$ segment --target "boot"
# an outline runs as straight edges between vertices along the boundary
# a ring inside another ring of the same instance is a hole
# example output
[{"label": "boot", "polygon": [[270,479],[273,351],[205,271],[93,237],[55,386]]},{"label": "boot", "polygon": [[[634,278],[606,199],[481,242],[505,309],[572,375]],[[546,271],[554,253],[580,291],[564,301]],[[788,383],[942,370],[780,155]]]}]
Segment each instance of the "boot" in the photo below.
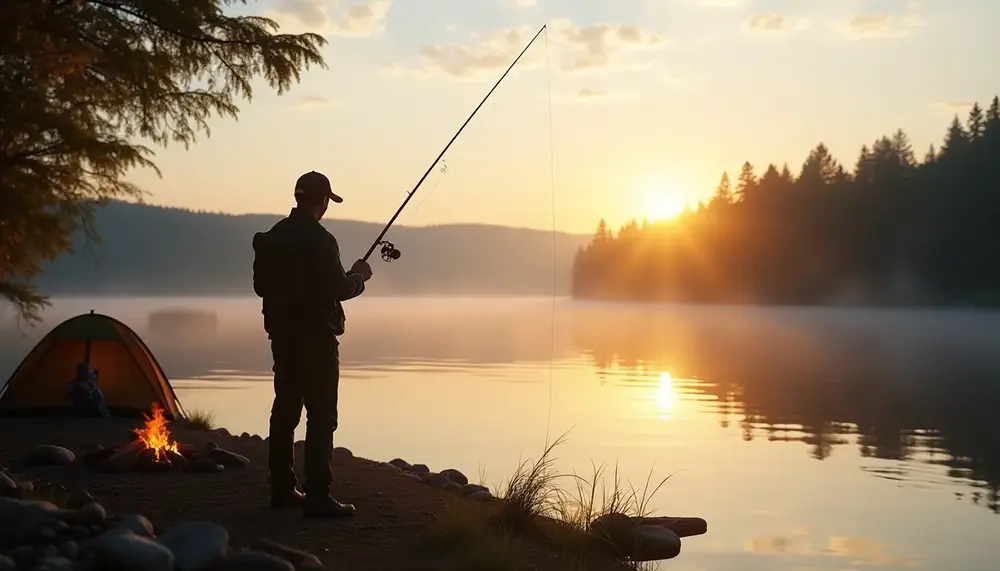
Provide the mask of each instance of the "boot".
[{"label": "boot", "polygon": [[351,516],[355,514],[355,505],[342,503],[329,496],[313,499],[307,496],[303,504],[303,516],[309,518],[334,518]]},{"label": "boot", "polygon": [[272,490],[271,497],[271,507],[278,509],[294,507],[301,507],[304,502],[305,496],[296,486],[290,489],[282,491]]}]

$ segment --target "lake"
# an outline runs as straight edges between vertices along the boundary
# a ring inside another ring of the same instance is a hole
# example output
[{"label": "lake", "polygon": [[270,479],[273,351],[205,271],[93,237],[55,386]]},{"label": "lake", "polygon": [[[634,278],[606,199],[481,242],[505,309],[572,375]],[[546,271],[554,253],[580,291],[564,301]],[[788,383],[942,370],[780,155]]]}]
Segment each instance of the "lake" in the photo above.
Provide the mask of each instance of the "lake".
[{"label": "lake", "polygon": [[[567,300],[480,298],[363,298],[348,303],[348,333],[342,340],[341,426],[335,441],[362,456],[383,461],[399,457],[440,469],[454,466],[474,479],[482,472],[491,486],[508,477],[522,459],[537,458],[547,441],[568,431],[568,441],[555,451],[560,467],[590,477],[593,463],[605,463],[641,488],[650,473],[654,482],[672,474],[650,504],[659,514],[705,517],[710,533],[686,540],[682,556],[662,566],[673,570],[834,571],[865,568],[994,571],[1000,558],[1000,349],[1000,313],[711,307],[585,303]],[[266,434],[271,397],[269,348],[256,299],[58,299],[42,324],[19,335],[6,317],[0,337],[0,374],[5,380],[34,343],[62,319],[91,309],[120,318],[143,336],[162,364],[186,410],[211,409],[218,423],[233,431]],[[147,331],[148,312],[171,307],[212,309],[218,314],[218,330],[178,337]]]}]

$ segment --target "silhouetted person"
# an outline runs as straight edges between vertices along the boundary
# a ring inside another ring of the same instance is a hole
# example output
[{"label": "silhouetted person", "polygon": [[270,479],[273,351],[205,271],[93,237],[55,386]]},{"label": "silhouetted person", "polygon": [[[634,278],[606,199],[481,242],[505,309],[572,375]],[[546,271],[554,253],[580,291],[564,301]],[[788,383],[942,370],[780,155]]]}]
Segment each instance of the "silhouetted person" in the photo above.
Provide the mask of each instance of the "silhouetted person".
[{"label": "silhouetted person", "polygon": [[[254,234],[253,243],[255,255],[253,269],[254,291],[262,300],[264,327],[271,341],[275,394],[270,419],[269,463],[272,507],[301,506],[306,517],[332,517],[352,515],[355,511],[354,505],[341,503],[331,497],[333,434],[337,427],[337,408],[339,381],[339,343],[336,336],[343,334],[346,320],[341,302],[359,296],[372,273],[368,263],[358,259],[347,273],[343,268],[337,240],[319,223],[331,201],[341,203],[343,199],[333,193],[327,176],[314,171],[301,175],[295,186],[296,208],[266,232]],[[294,430],[299,425],[303,404],[307,414],[305,446],[305,494],[299,489],[294,469]]]},{"label": "silhouetted person", "polygon": [[79,363],[76,368],[76,375],[74,380],[70,381],[67,388],[68,398],[75,412],[85,416],[92,416],[109,417],[110,413],[106,405],[103,393],[98,384],[97,374],[85,363]]}]

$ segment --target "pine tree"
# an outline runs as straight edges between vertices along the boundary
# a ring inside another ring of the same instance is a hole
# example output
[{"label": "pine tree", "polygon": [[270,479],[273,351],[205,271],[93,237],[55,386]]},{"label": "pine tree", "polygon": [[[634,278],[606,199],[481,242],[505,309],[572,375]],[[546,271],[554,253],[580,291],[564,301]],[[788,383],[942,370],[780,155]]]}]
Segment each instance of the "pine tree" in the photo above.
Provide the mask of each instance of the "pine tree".
[{"label": "pine tree", "polygon": [[736,194],[745,197],[748,192],[753,194],[753,189],[755,189],[757,185],[757,178],[754,171],[754,167],[749,162],[745,162],[742,166],[738,180],[736,190]]},{"label": "pine tree", "polygon": [[932,164],[937,161],[937,153],[933,142],[930,146],[928,151],[924,159],[924,164]]},{"label": "pine tree", "polygon": [[43,263],[72,248],[71,237],[80,227],[90,239],[99,239],[92,222],[95,208],[109,199],[141,196],[142,190],[122,179],[127,170],[140,167],[155,168],[152,151],[137,140],[164,146],[171,142],[189,146],[200,132],[208,133],[208,120],[215,115],[237,118],[237,99],[250,99],[254,81],[261,77],[280,94],[289,89],[303,70],[313,65],[325,66],[319,50],[326,40],[316,34],[277,34],[274,21],[223,13],[223,7],[238,0],[158,0],[154,2],[125,2],[4,0],[0,25],[0,181],[0,295],[14,305],[19,316],[33,323],[48,300],[37,293],[34,283]]},{"label": "pine tree", "polygon": [[969,136],[965,130],[957,114],[953,118],[953,122],[950,125],[943,144],[941,155],[944,156],[958,151],[966,146],[969,140]]},{"label": "pine tree", "polygon": [[968,127],[967,132],[970,139],[974,140],[982,136],[985,128],[985,119],[983,111],[977,101],[970,110],[967,122]]},{"label": "pine tree", "polygon": [[855,168],[854,177],[857,182],[864,183],[869,183],[873,181],[874,175],[874,158],[872,153],[867,145],[863,145],[860,152]]},{"label": "pine tree", "polygon": [[986,115],[988,124],[1000,122],[1000,97],[995,96],[992,101]]},{"label": "pine tree", "polygon": [[902,129],[898,129],[894,134],[891,142],[891,146],[901,166],[907,169],[915,167],[917,164],[916,156],[908,136]]},{"label": "pine tree", "polygon": [[731,204],[733,198],[730,179],[727,172],[723,172],[712,200],[712,204]]}]

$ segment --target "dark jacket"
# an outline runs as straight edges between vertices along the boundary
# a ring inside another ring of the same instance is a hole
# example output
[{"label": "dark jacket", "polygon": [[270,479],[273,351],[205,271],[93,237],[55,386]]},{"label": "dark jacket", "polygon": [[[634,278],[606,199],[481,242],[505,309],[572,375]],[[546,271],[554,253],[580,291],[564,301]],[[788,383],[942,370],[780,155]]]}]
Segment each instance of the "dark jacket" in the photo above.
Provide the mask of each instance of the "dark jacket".
[{"label": "dark jacket", "polygon": [[357,297],[365,290],[365,282],[360,274],[344,272],[336,239],[313,216],[293,208],[289,215],[266,232],[255,234],[253,240],[254,255],[253,276],[254,293],[261,298],[265,329],[270,339],[304,336],[334,336],[344,334],[346,317],[341,302]]}]

